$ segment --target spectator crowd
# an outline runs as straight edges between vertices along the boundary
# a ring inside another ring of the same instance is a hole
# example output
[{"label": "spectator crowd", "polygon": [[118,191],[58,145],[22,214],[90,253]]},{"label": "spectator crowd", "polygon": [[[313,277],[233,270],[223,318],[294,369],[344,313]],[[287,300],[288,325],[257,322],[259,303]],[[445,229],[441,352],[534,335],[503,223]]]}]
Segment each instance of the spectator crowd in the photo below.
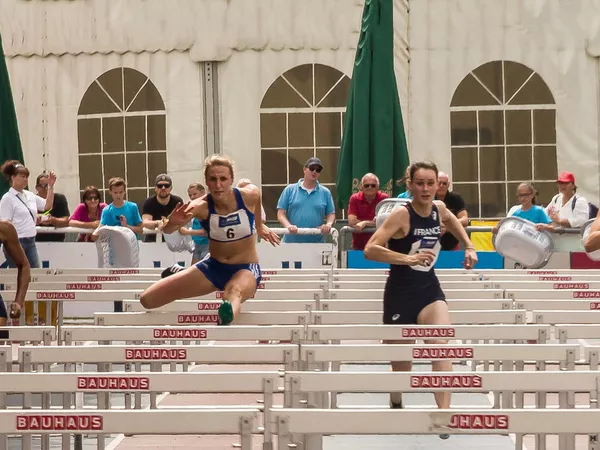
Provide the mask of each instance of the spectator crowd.
[{"label": "spectator crowd", "polygon": [[[103,202],[98,187],[88,186],[82,191],[81,200],[71,215],[66,196],[54,190],[57,178],[53,171],[36,176],[35,193],[27,190],[30,172],[20,161],[11,160],[4,163],[0,170],[11,186],[0,202],[0,218],[12,222],[31,267],[41,267],[35,242],[65,241],[65,234],[55,230],[50,233],[37,233],[38,227],[52,227],[58,229],[68,226],[94,230],[100,226],[119,226],[129,228],[145,242],[156,242],[156,233],[143,233],[144,229],[160,232],[177,204],[184,203],[182,198],[174,194],[172,178],[167,174],[159,174],[155,179],[154,194],[146,199],[140,212],[137,204],[126,200],[126,181],[120,177],[113,177],[108,182],[108,193],[112,201],[109,205]],[[277,203],[277,221],[290,232],[283,239],[284,244],[324,242],[325,235],[329,234],[336,221],[334,201],[330,190],[319,182],[324,166],[320,158],[310,157],[304,165],[302,178],[284,189]],[[521,183],[516,190],[516,204],[509,211],[507,216],[519,217],[534,222],[539,230],[555,231],[559,228],[579,228],[589,219],[596,217],[598,209],[577,193],[575,178],[571,172],[562,172],[556,181],[557,193],[544,208],[536,203],[537,192],[532,182]],[[350,197],[347,213],[348,225],[354,229],[351,249],[362,250],[372,234],[377,207],[388,195],[380,190],[380,181],[374,173],[367,173],[361,178],[360,191]],[[435,199],[443,202],[465,228],[470,222],[465,202],[460,193],[452,190],[450,175],[440,171]],[[199,221],[195,219],[188,226],[181,229],[179,234],[191,236],[195,249],[192,258],[194,264],[208,254],[208,239]],[[442,226],[441,248],[448,251],[458,250],[458,240]],[[192,200],[205,196],[207,191],[199,181],[187,186],[187,197]],[[397,197],[411,200],[407,173],[402,182],[407,188]],[[76,241],[94,241],[94,235],[82,232]],[[320,234],[303,234],[301,229],[320,229]],[[242,187],[252,183],[247,179],[240,179],[237,186]],[[15,267],[9,255],[5,252],[8,267]],[[262,215],[266,219],[263,208]]]}]

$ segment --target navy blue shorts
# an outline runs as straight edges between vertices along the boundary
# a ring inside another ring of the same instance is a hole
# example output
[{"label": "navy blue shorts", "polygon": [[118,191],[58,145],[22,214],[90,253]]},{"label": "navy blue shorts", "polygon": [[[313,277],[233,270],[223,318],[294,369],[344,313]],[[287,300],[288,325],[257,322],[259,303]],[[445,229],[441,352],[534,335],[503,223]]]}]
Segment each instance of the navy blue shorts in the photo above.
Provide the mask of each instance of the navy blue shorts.
[{"label": "navy blue shorts", "polygon": [[256,280],[256,285],[257,289],[261,280],[261,271],[259,263],[233,264],[226,264],[218,261],[210,256],[208,256],[194,265],[199,269],[212,284],[220,291],[224,291],[226,285],[237,272],[241,270],[249,270],[254,276]]},{"label": "navy blue shorts", "polygon": [[0,296],[0,318],[8,318],[7,310],[1,295]]}]

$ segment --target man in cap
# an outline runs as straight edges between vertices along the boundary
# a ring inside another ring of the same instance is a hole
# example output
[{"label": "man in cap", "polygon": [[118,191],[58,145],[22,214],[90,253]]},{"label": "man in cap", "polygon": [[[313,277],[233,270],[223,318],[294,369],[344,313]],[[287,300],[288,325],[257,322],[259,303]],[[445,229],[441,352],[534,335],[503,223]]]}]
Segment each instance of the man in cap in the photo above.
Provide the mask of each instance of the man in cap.
[{"label": "man in cap", "polygon": [[[324,235],[329,233],[335,222],[335,209],[332,195],[327,187],[320,185],[319,181],[320,175],[324,167],[320,159],[312,156],[306,162],[303,169],[304,177],[297,182],[286,187],[279,198],[277,206],[277,218],[280,223],[289,230],[290,234],[284,236],[283,243],[315,243],[324,242]],[[322,235],[298,235],[298,228],[320,228]]]},{"label": "man in cap", "polygon": [[582,226],[589,218],[590,210],[588,201],[583,197],[576,194],[577,189],[574,174],[570,172],[562,172],[556,181],[557,186],[559,193],[554,196],[546,208],[547,213],[552,220],[553,224],[545,226],[545,229],[553,229],[554,226],[578,228]]},{"label": "man in cap", "polygon": [[[171,194],[172,188],[172,180],[170,176],[166,174],[160,174],[156,177],[155,184],[155,194],[144,201],[142,212],[143,227],[154,230],[162,230],[163,224],[163,220],[168,217],[179,203],[184,204],[183,200],[179,197]],[[156,235],[152,234],[144,236],[144,242],[156,242]]]}]

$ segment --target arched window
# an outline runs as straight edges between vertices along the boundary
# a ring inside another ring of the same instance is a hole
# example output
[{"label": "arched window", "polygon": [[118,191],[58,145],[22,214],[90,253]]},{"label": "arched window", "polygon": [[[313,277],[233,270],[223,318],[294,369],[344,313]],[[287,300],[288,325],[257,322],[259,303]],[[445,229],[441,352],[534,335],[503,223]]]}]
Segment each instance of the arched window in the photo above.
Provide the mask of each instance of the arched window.
[{"label": "arched window", "polygon": [[[350,79],[340,71],[331,67],[319,64],[305,64],[289,70],[275,80],[264,95],[261,106],[261,177],[263,204],[269,220],[275,220],[277,202],[285,186],[303,177],[303,165],[309,157],[316,156],[322,160],[324,168],[319,181],[331,190],[335,199],[335,182],[342,135],[342,130],[350,84]],[[342,212],[338,210],[336,215],[342,218]]]},{"label": "arched window", "polygon": [[533,181],[539,193],[538,203],[546,205],[556,191],[555,182],[557,174],[556,130],[555,123],[556,111],[553,95],[539,74],[524,65],[509,61],[494,61],[485,64],[470,72],[457,87],[451,102],[451,146],[453,189],[462,195],[466,202],[469,216],[475,218],[503,218],[511,206],[517,204],[516,189],[520,182]]},{"label": "arched window", "polygon": [[159,173],[166,172],[166,115],[164,103],[157,89],[147,76],[131,68],[116,68],[104,73],[89,86],[81,101],[78,112],[78,133],[80,189],[82,190],[88,185],[94,185],[100,189],[106,200],[110,203],[110,196],[106,196],[108,180],[113,177],[119,176],[124,178],[127,184],[128,199],[137,203],[140,207],[154,186],[154,179]]}]

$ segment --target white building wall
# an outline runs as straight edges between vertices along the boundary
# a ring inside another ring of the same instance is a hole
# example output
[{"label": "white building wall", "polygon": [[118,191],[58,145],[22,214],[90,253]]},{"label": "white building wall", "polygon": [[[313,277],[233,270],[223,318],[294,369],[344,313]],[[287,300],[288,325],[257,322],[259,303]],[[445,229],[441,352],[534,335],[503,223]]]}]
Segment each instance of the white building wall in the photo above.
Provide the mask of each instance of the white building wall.
[{"label": "white building wall", "polygon": [[531,1],[509,0],[411,0],[410,35],[411,73],[409,89],[410,95],[410,131],[413,157],[434,159],[444,171],[451,171],[449,105],[457,85],[470,71],[487,62],[495,60],[510,60],[524,64],[540,74],[549,87],[556,101],[556,114],[558,171],[574,171],[582,195],[597,203],[599,190],[598,165],[598,103],[597,94],[598,72],[595,60],[586,53],[586,41],[596,27],[600,10],[600,2],[593,0],[545,0]]}]

